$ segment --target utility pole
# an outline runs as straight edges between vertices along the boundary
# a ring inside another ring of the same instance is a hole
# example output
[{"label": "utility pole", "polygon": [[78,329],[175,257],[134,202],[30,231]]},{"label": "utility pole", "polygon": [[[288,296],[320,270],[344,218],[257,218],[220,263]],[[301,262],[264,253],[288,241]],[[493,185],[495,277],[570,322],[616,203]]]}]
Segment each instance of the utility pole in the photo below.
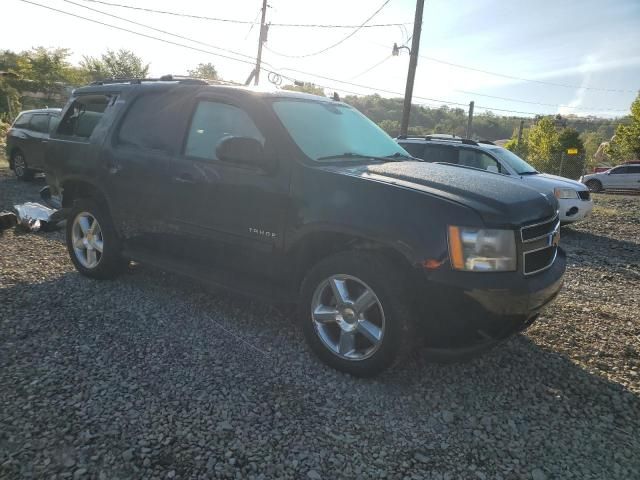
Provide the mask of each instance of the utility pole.
[{"label": "utility pole", "polygon": [[407,135],[409,122],[414,82],[417,65],[423,14],[424,0],[416,0],[416,7],[412,43],[410,54],[410,58],[404,100],[403,112],[400,135]]},{"label": "utility pole", "polygon": [[267,7],[267,0],[263,0],[260,28],[259,41],[256,63],[254,79],[254,84],[258,86],[261,64],[261,60],[263,44],[266,39],[267,28],[265,24],[266,11]]},{"label": "utility pole", "polygon": [[471,138],[471,129],[473,117],[474,107],[474,101],[471,101],[469,104],[468,121],[467,125],[466,138]]},{"label": "utility pole", "polygon": [[520,121],[518,132],[517,142],[517,146],[518,150],[520,150],[522,138],[523,131],[524,121],[522,118]]}]

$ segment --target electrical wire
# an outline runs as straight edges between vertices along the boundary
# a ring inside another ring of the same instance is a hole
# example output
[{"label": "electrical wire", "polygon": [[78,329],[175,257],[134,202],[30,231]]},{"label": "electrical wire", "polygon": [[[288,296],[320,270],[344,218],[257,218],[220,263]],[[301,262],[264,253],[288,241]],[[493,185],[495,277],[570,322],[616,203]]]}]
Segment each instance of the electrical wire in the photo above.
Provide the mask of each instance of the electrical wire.
[{"label": "electrical wire", "polygon": [[304,58],[318,55],[328,51],[338,46],[346,41],[352,37],[357,33],[372,19],[392,0],[385,0],[381,6],[361,24],[357,27],[351,32],[339,41],[317,51],[305,54],[297,55],[283,54],[266,47],[265,48],[276,55],[288,58]]},{"label": "electrical wire", "polygon": [[230,53],[249,59],[254,63],[254,57],[236,51],[215,46],[215,45],[204,42],[157,28],[138,22],[131,20],[87,6],[78,3],[71,0],[63,0],[64,2],[110,17],[161,33],[177,38],[198,44]]},{"label": "electrical wire", "polygon": [[[213,17],[170,11],[147,8],[140,7],[109,2],[101,0],[83,0],[81,1],[101,4],[116,7],[148,12],[175,16],[210,21],[215,21],[242,24],[260,24],[256,21],[251,21]],[[393,23],[373,24],[364,26],[352,25],[328,24],[306,24],[284,23],[271,23],[270,26],[284,27],[317,28],[369,28],[390,27],[404,25],[410,25],[414,22],[405,22],[403,23]]]},{"label": "electrical wire", "polygon": [[393,56],[390,54],[384,58],[380,61],[377,62],[373,65],[360,73],[350,78],[350,80],[353,80],[368,73],[387,61],[388,60]]},{"label": "electrical wire", "polygon": [[[237,58],[185,44],[176,42],[111,24],[38,3],[30,0],[18,0],[18,1],[36,6],[69,16],[101,25],[150,39],[204,53],[253,66],[255,62]],[[300,74],[322,79],[341,84],[394,95],[403,96],[402,93],[341,80],[295,69],[284,68],[279,70],[289,71]],[[467,107],[467,104],[414,95],[415,99],[428,101],[446,105],[451,105]],[[486,110],[531,115],[541,115],[537,112],[527,112],[515,110],[502,109],[479,105],[475,108]],[[331,90],[335,90],[356,95],[365,95],[364,93],[350,90],[340,87],[316,84],[319,87]],[[263,62],[269,68],[263,68],[267,72],[285,78],[292,82],[296,81],[295,77],[288,76],[276,71],[275,67]],[[231,53],[238,54],[237,52],[229,51]],[[214,47],[218,49],[221,47]]]}]

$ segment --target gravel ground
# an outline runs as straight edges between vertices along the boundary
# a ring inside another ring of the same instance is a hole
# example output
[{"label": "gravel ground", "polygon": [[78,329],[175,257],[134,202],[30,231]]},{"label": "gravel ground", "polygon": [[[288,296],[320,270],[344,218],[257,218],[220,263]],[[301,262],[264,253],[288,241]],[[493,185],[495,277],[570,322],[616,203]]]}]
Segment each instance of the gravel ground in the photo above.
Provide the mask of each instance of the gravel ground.
[{"label": "gravel ground", "polygon": [[[431,365],[417,352],[406,364],[373,380],[354,379],[326,368],[310,355],[293,321],[267,305],[206,288],[194,282],[139,265],[115,282],[97,282],[79,276],[69,263],[61,232],[30,234],[8,231],[0,235],[0,478],[216,478],[565,479],[640,479],[640,197],[597,195],[595,212],[586,223],[562,229],[569,262],[565,290],[534,326],[483,357],[463,364]],[[0,162],[0,210],[18,202],[37,199],[43,181],[21,185]]]}]

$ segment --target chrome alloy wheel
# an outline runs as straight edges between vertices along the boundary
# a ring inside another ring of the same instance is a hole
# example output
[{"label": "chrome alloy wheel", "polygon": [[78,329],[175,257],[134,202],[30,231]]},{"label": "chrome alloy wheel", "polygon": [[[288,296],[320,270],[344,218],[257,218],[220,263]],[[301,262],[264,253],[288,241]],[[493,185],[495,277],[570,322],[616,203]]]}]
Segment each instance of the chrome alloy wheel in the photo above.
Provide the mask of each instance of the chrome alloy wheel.
[{"label": "chrome alloy wheel", "polygon": [[102,257],[103,247],[103,237],[100,225],[95,217],[91,214],[87,212],[81,212],[75,217],[72,228],[72,243],[74,253],[77,259],[85,268],[92,269],[98,265]]},{"label": "chrome alloy wheel", "polygon": [[13,167],[15,175],[20,178],[24,176],[26,172],[26,163],[24,157],[21,153],[16,153],[13,160]]},{"label": "chrome alloy wheel", "polygon": [[371,288],[361,280],[353,276],[338,274],[330,277],[319,284],[312,297],[311,314],[315,329],[323,344],[333,353],[341,358],[349,360],[363,360],[373,355],[382,344],[385,326],[385,318],[383,309],[379,299]]}]

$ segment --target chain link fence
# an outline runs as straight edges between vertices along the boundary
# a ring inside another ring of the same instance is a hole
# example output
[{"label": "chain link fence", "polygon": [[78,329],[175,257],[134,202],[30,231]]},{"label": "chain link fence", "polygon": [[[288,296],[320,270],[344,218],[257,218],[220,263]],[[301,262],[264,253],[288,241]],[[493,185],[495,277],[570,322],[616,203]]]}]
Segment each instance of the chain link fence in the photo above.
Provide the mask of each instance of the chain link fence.
[{"label": "chain link fence", "polygon": [[585,154],[568,154],[565,152],[559,152],[550,157],[542,159],[521,154],[520,156],[537,169],[538,171],[577,180],[581,176],[586,174],[587,164]]}]

